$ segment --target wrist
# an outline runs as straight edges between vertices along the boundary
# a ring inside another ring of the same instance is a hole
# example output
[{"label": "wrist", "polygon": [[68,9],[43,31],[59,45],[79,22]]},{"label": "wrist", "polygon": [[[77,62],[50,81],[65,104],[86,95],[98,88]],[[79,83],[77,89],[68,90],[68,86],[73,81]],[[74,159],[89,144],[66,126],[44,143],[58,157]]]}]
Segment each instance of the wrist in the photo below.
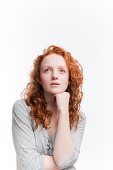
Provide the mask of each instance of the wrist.
[{"label": "wrist", "polygon": [[69,115],[69,111],[64,109],[63,111],[63,109],[59,111],[59,115],[66,115],[64,116]]}]

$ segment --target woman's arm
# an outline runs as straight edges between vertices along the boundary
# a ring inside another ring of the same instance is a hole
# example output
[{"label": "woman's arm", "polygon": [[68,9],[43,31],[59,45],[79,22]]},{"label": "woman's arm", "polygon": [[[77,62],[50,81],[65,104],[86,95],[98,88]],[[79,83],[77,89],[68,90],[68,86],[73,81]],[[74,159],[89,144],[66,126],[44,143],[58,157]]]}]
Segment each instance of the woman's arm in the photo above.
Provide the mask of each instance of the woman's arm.
[{"label": "woman's arm", "polygon": [[44,160],[43,164],[44,162],[43,169],[46,170],[60,170],[55,162],[55,161],[53,156],[44,155]]},{"label": "woman's arm", "polygon": [[66,113],[68,114],[62,112],[62,113],[59,114],[59,117],[57,130],[55,143],[54,152],[54,158],[57,164],[58,164],[64,161],[69,155],[71,153],[74,151],[74,144],[71,137],[69,122],[69,113]]},{"label": "woman's arm", "polygon": [[86,117],[84,113],[82,111],[81,113],[82,119],[79,120],[77,129],[74,129],[71,134],[69,123],[69,114],[63,114],[63,113],[59,115],[59,118],[57,131],[55,144],[54,151],[54,158],[57,164],[57,165],[60,169],[64,169],[74,165],[79,156],[80,148],[83,136],[85,126],[86,122]]},{"label": "woman's arm", "polygon": [[34,135],[30,121],[26,107],[26,105],[21,101],[23,100],[17,100],[14,104],[12,110],[12,135],[15,148],[16,152],[16,156],[18,164],[18,168],[22,170],[59,170],[59,169],[56,164],[53,157],[51,156],[45,155],[41,153],[38,152]]}]

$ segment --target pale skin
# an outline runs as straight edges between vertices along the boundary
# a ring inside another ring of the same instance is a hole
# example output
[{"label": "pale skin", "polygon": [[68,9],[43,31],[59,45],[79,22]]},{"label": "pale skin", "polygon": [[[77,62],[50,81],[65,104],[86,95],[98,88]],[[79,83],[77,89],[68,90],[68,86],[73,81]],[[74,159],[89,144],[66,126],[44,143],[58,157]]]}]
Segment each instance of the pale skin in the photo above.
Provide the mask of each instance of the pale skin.
[{"label": "pale skin", "polygon": [[[46,100],[48,104],[48,109],[52,111],[53,115],[51,121],[51,127],[50,131],[48,130],[49,134],[56,131],[56,138],[55,143],[53,156],[45,155],[44,158],[44,170],[59,170],[57,164],[59,164],[65,160],[68,156],[70,154],[74,151],[74,144],[72,140],[70,132],[69,117],[69,104],[70,94],[64,90],[68,89],[67,88],[69,81],[69,75],[68,68],[66,64],[65,59],[61,56],[56,54],[53,54],[46,56],[43,60],[41,64],[40,79],[40,83],[42,84],[44,91],[44,95]],[[53,82],[57,82],[61,85],[55,86],[53,86],[49,85]]]}]

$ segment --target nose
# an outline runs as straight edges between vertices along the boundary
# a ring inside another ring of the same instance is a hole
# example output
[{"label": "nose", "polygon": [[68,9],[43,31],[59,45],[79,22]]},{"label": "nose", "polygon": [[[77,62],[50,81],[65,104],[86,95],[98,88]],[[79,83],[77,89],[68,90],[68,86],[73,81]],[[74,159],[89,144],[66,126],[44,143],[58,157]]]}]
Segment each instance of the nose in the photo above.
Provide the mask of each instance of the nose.
[{"label": "nose", "polygon": [[59,79],[55,76],[52,76],[52,80],[54,80]]},{"label": "nose", "polygon": [[54,80],[58,79],[58,75],[57,72],[54,71],[52,74],[52,80]]}]

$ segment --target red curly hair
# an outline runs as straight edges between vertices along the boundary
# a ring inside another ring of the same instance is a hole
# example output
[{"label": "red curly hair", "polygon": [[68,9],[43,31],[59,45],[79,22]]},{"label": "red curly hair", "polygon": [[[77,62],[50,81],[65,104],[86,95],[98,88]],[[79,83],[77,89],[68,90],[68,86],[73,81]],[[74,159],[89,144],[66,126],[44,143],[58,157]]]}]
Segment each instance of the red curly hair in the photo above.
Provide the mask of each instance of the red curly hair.
[{"label": "red curly hair", "polygon": [[38,128],[38,125],[42,124],[40,125],[44,126],[42,127],[48,129],[51,122],[52,112],[48,110],[47,109],[47,103],[45,100],[43,93],[43,89],[40,83],[40,67],[41,63],[45,56],[49,55],[50,54],[57,54],[63,56],[67,64],[69,71],[69,82],[70,82],[66,90],[66,91],[70,93],[69,108],[69,113],[70,129],[73,127],[77,128],[78,120],[79,122],[80,112],[80,106],[83,95],[82,89],[83,79],[83,70],[81,66],[76,59],[74,59],[70,53],[62,48],[54,45],[52,45],[47,48],[48,49],[44,49],[43,54],[38,56],[34,61],[34,65],[33,69],[30,74],[30,82],[29,82],[24,90],[24,98],[27,105],[30,106],[30,115],[35,122],[35,128]]}]

